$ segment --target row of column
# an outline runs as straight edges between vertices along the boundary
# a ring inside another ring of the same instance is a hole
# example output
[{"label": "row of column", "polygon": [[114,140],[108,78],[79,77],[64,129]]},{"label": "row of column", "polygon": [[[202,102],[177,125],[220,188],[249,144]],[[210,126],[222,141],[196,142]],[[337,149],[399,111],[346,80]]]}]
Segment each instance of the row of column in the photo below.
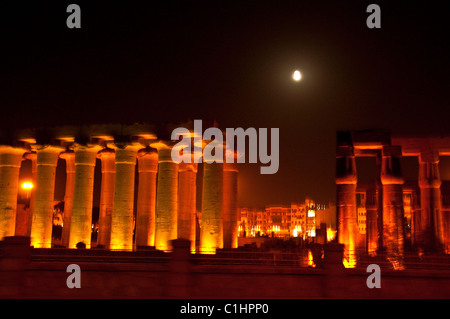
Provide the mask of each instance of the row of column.
[{"label": "row of column", "polygon": [[[87,145],[73,144],[73,150],[68,151],[58,146],[47,146],[37,147],[35,153],[29,153],[25,150],[8,146],[0,146],[0,237],[14,236],[19,175],[22,159],[27,158],[32,160],[35,187],[31,195],[30,208],[32,216],[30,233],[31,245],[37,248],[51,248],[55,175],[58,158],[64,159],[66,164],[66,184],[62,244],[69,248],[76,248],[78,243],[83,243],[87,248],[91,248],[91,231],[95,167],[97,158],[101,161],[102,175],[100,195],[98,246],[111,249],[132,250],[134,246],[153,246],[157,249],[166,251],[171,250],[171,240],[179,238],[189,239],[191,243],[191,252],[195,251],[196,243],[197,193],[197,164],[177,163],[172,162],[170,144],[158,142],[144,149],[140,144],[129,144],[102,149],[99,145]],[[218,248],[237,248],[237,169],[233,164],[215,163],[203,163],[203,179],[202,212],[200,220],[200,252],[213,253]],[[137,193],[136,221],[134,218],[135,167],[137,159],[139,180]]]},{"label": "row of column", "polygon": [[[378,159],[379,165],[379,182],[382,186],[375,185],[367,191],[366,202],[366,241],[368,254],[374,254],[380,248],[385,249],[388,258],[396,269],[403,269],[404,230],[403,193],[402,187],[404,183],[400,168],[401,150],[400,146],[384,146]],[[419,157],[419,184],[421,196],[421,212],[414,216],[415,234],[415,246],[430,250],[434,249],[441,250],[446,245],[448,240],[445,232],[441,204],[440,180],[438,164],[439,160],[436,152],[422,152]],[[358,249],[358,242],[356,198],[356,190],[357,178],[355,156],[352,147],[348,146],[338,147],[336,166],[337,204],[339,231],[339,242],[345,244],[344,257],[350,268],[356,264],[356,253]]]}]

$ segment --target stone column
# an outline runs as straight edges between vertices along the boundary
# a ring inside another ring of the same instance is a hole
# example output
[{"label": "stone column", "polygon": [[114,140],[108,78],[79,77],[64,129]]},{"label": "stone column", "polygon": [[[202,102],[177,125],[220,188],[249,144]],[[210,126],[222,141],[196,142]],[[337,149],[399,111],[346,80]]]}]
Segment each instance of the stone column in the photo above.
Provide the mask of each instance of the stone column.
[{"label": "stone column", "polygon": [[129,250],[133,250],[134,215],[133,211],[134,206],[135,169],[137,152],[142,146],[129,143],[124,145],[116,145],[115,150],[115,159],[116,169],[114,195],[111,231],[111,241],[110,245],[111,249]]},{"label": "stone column", "polygon": [[202,204],[202,215],[200,229],[200,252],[207,254],[214,254],[217,248],[223,248],[223,167],[223,163],[214,162],[209,164],[205,162],[203,164],[203,181]]},{"label": "stone column", "polygon": [[172,147],[168,144],[161,142],[150,145],[153,147],[158,149],[158,173],[157,190],[156,207],[155,240],[155,248],[161,250],[168,251],[172,249],[171,241],[177,238],[178,196],[178,165],[172,161],[171,154]]},{"label": "stone column", "polygon": [[416,218],[415,231],[416,231],[417,245],[425,250],[442,249],[444,242],[443,234],[444,236],[441,202],[441,192],[440,190],[441,182],[439,170],[439,156],[437,152],[430,151],[426,152],[422,152],[419,156],[419,184],[421,196],[421,214]]},{"label": "stone column", "polygon": [[5,145],[1,145],[0,148],[0,240],[5,237],[14,236],[16,224],[16,217],[17,201],[19,185],[19,176],[22,158],[26,150]]},{"label": "stone column", "polygon": [[85,244],[87,249],[91,247],[92,219],[93,194],[95,166],[97,154],[101,147],[99,145],[89,146],[78,144],[74,145],[75,157],[75,175],[73,197],[72,217],[71,217],[69,241],[69,248],[76,248],[77,243],[81,242]]},{"label": "stone column", "polygon": [[31,191],[30,200],[30,205],[28,217],[27,222],[27,236],[31,236],[31,232],[32,218],[34,209],[35,193],[37,177],[37,156],[36,152],[33,152],[25,154],[25,158],[31,160],[32,174],[32,179],[33,187]]},{"label": "stone column", "polygon": [[137,209],[136,222],[136,247],[143,246],[155,246],[155,220],[156,198],[156,181],[158,166],[158,155],[156,150],[150,148],[141,150],[137,153],[138,163],[139,182],[138,187]]},{"label": "stone column", "polygon": [[379,213],[378,196],[377,188],[375,184],[371,183],[368,188],[366,192],[366,245],[368,254],[372,256],[376,255],[378,248],[378,217]]},{"label": "stone column", "polygon": [[224,163],[223,170],[223,242],[223,248],[238,248],[238,223],[237,219],[238,209],[237,205],[238,185],[238,171],[237,164],[233,163]]},{"label": "stone column", "polygon": [[185,162],[179,164],[178,199],[178,239],[188,239],[190,242],[190,249],[191,253],[195,253],[196,247],[195,248],[196,238],[196,191],[197,163],[183,163]]},{"label": "stone column", "polygon": [[51,248],[53,211],[54,201],[55,175],[56,168],[59,156],[62,150],[60,147],[52,146],[44,146],[37,149],[37,167],[36,188],[31,229],[31,245],[37,248]]},{"label": "stone column", "polygon": [[400,166],[401,148],[396,146],[383,146],[381,180],[383,187],[383,244],[386,249],[387,258],[396,270],[404,269],[403,253],[404,249],[403,206],[403,194],[402,187],[404,180],[401,174]]},{"label": "stone column", "polygon": [[338,229],[338,235],[339,243],[344,244],[344,265],[349,268],[355,267],[357,262],[356,255],[357,249],[356,245],[357,231],[356,188],[357,178],[355,158],[352,147],[338,147],[337,153],[336,166],[337,201]]},{"label": "stone column", "polygon": [[111,236],[111,228],[113,207],[115,180],[115,153],[113,149],[106,148],[100,151],[97,156],[101,161],[101,170],[102,174],[101,183],[99,215],[99,220],[98,245],[108,249],[110,248]]},{"label": "stone column", "polygon": [[75,175],[75,153],[72,151],[65,151],[67,152],[61,153],[60,158],[64,159],[66,164],[66,183],[64,201],[64,213],[62,235],[62,245],[68,248],[69,244],[70,226],[71,222],[73,202],[73,198]]}]

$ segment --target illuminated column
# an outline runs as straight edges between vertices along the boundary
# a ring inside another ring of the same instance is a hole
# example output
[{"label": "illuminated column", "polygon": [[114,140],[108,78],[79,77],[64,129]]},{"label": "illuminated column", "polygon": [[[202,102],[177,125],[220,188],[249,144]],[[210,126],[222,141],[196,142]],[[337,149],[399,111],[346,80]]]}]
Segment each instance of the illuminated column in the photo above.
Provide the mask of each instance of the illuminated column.
[{"label": "illuminated column", "polygon": [[237,219],[238,209],[237,205],[238,175],[238,171],[237,164],[231,163],[224,163],[223,166],[223,242],[223,248],[238,248],[238,228]]},{"label": "illuminated column", "polygon": [[157,187],[155,231],[155,248],[161,250],[167,251],[172,249],[171,244],[171,240],[177,239],[177,225],[178,193],[178,165],[172,161],[171,154],[172,147],[162,142],[161,142],[150,145],[153,147],[158,149],[158,176]]},{"label": "illuminated column", "polygon": [[196,189],[197,163],[179,163],[178,188],[178,238],[186,239],[190,240],[190,249],[191,253],[195,253],[196,231]]},{"label": "illuminated column", "polygon": [[19,187],[19,174],[23,155],[25,150],[18,148],[14,148],[10,146],[2,145],[0,147],[0,240],[7,236],[14,236],[16,223],[17,196]]},{"label": "illuminated column", "polygon": [[357,220],[356,201],[356,190],[357,178],[355,158],[352,147],[338,147],[337,153],[336,166],[337,201],[338,229],[338,233],[339,243],[344,244],[344,265],[350,268],[355,267],[357,262],[356,257]]},{"label": "illuminated column", "polygon": [[379,213],[378,196],[376,185],[371,184],[367,190],[366,195],[366,245],[368,254],[372,256],[376,255],[378,248],[378,217]]},{"label": "illuminated column", "polygon": [[386,249],[387,257],[395,269],[404,269],[403,253],[404,249],[403,208],[403,194],[402,187],[404,180],[401,174],[400,166],[401,148],[394,146],[383,146],[382,161],[381,180],[383,187],[383,244]]},{"label": "illuminated column", "polygon": [[99,145],[87,146],[77,144],[74,145],[75,157],[75,175],[73,195],[73,201],[72,214],[70,226],[69,243],[68,248],[76,248],[77,243],[81,242],[85,244],[87,249],[91,247],[92,217],[94,178],[95,167],[97,154],[101,147]]},{"label": "illuminated column", "polygon": [[34,208],[35,194],[37,175],[37,156],[36,152],[33,152],[25,154],[25,158],[31,160],[32,175],[32,179],[33,187],[31,190],[29,211],[27,223],[27,232],[26,236],[31,236],[31,229],[33,212]]},{"label": "illuminated column", "polygon": [[97,156],[101,161],[101,170],[102,174],[100,196],[99,219],[98,245],[104,246],[106,249],[110,249],[112,216],[114,196],[115,178],[115,152],[111,149],[107,148],[100,151]]},{"label": "illuminated column", "polygon": [[75,153],[72,151],[67,151],[60,154],[60,158],[64,159],[66,164],[66,183],[64,201],[64,213],[62,235],[62,245],[68,248],[69,244],[69,239],[71,219],[72,215],[73,198],[75,175]]},{"label": "illuminated column", "polygon": [[223,162],[214,162],[209,164],[205,162],[203,164],[203,181],[202,204],[202,214],[200,230],[200,253],[215,253],[217,248],[223,248],[223,215],[222,211],[223,207]]},{"label": "illuminated column", "polygon": [[158,166],[158,155],[155,149],[144,149],[137,152],[139,180],[137,204],[136,227],[136,237],[135,235],[136,246],[155,246],[155,217],[156,195],[156,181]]},{"label": "illuminated column", "polygon": [[422,152],[419,156],[419,184],[421,196],[421,213],[415,218],[415,229],[418,246],[428,250],[435,248],[442,249],[444,242],[443,234],[444,234],[441,204],[441,192],[440,190],[441,182],[439,170],[439,156],[437,152]]},{"label": "illuminated column", "polygon": [[138,149],[143,147],[139,145],[129,144],[120,147],[116,145],[115,150],[115,159],[116,169],[114,195],[111,231],[111,249],[132,250],[133,246],[134,216],[133,212],[134,206],[134,192],[136,157]]},{"label": "illuminated column", "polygon": [[59,155],[63,149],[53,146],[43,146],[37,150],[37,160],[36,187],[31,230],[31,245],[37,248],[51,248],[52,227],[55,181],[55,173]]}]

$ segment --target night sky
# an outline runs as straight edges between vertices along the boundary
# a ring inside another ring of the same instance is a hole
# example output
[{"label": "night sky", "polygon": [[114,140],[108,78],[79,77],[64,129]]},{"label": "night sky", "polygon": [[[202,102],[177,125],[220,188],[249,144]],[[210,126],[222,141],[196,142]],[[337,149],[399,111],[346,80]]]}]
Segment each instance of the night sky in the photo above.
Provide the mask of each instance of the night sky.
[{"label": "night sky", "polygon": [[[303,200],[306,195],[323,202],[335,201],[334,171],[336,130],[386,128],[396,132],[420,134],[450,134],[449,71],[449,12],[440,1],[383,1],[179,1],[141,2],[75,1],[34,1],[30,4],[16,1],[12,4],[0,3],[1,61],[2,82],[0,99],[1,115],[0,122],[3,132],[16,128],[48,125],[145,122],[156,123],[183,121],[191,119],[216,120],[221,128],[233,127],[280,128],[280,168],[276,175],[259,175],[259,164],[241,165],[239,205],[261,206]],[[366,8],[371,2],[381,6],[381,29],[368,29]],[[66,8],[72,2],[81,6],[81,29],[68,29]],[[303,80],[298,83],[292,81],[292,72],[297,68],[303,71]]]}]

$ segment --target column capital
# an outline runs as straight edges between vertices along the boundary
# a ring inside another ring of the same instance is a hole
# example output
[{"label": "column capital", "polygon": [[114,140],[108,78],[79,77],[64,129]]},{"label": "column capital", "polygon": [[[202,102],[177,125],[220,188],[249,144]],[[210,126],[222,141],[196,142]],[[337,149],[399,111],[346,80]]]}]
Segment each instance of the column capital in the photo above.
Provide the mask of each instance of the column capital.
[{"label": "column capital", "polygon": [[67,160],[74,159],[75,155],[75,152],[72,150],[67,150],[63,152],[58,156],[61,158]]},{"label": "column capital", "polygon": [[179,164],[179,166],[178,171],[180,172],[189,171],[193,171],[191,172],[197,173],[198,169],[198,164],[196,163],[185,163],[183,162]]},{"label": "column capital", "polygon": [[7,153],[19,154],[23,154],[28,151],[27,149],[19,147],[15,147],[8,145],[0,145],[0,154]]},{"label": "column capital", "polygon": [[102,159],[100,160],[107,159],[115,159],[115,151],[113,149],[109,148],[104,148],[97,153],[97,158]]},{"label": "column capital", "polygon": [[166,141],[158,140],[160,141],[151,144],[150,146],[153,148],[157,149],[158,153],[158,162],[170,162],[174,163],[172,159],[172,154],[171,156],[173,146],[178,142],[176,141]]},{"label": "column capital", "polygon": [[139,143],[129,142],[131,143],[114,143],[108,144],[108,147],[115,150],[115,163],[118,164],[131,164],[135,165],[136,163],[136,158],[138,150],[142,148],[142,145]]},{"label": "column capital", "polygon": [[357,184],[357,178],[356,165],[355,156],[348,152],[346,156],[341,153],[336,159],[336,174],[335,181],[337,185],[344,184]]},{"label": "column capital", "polygon": [[86,145],[74,143],[73,148],[75,155],[75,165],[84,165],[95,166],[95,160],[97,156],[98,151],[101,150],[101,146],[97,145],[98,144],[90,145]]},{"label": "column capital", "polygon": [[419,157],[418,155],[419,164],[431,163],[432,164],[438,164],[439,162],[439,155],[438,151],[428,150],[430,151],[424,151],[420,152]]},{"label": "column capital", "polygon": [[24,154],[24,158],[32,161],[36,161],[37,157],[37,155],[35,151],[31,151],[33,152],[28,152]]},{"label": "column capital", "polygon": [[103,149],[97,153],[97,158],[101,160],[101,168],[102,174],[107,173],[115,173],[115,151],[109,148],[105,148]]},{"label": "column capital", "polygon": [[383,185],[403,185],[405,181],[402,175],[401,170],[400,163],[400,159],[402,155],[401,148],[400,146],[393,146],[389,145],[387,146],[383,146],[382,152],[380,180]]},{"label": "column capital", "polygon": [[156,150],[151,148],[142,149],[138,151],[137,155],[138,161],[138,171],[139,173],[144,172],[154,172],[156,173],[158,169],[158,154]]},{"label": "column capital", "polygon": [[424,188],[440,188],[442,182],[441,181],[439,169],[439,155],[437,151],[430,150],[426,151],[420,153],[418,158],[419,162],[419,177],[418,184],[419,182],[419,187]]},{"label": "column capital", "polygon": [[31,150],[36,152],[37,153],[44,151],[48,152],[57,153],[59,154],[60,153],[67,149],[66,148],[60,145],[48,144],[35,144],[31,145]]},{"label": "column capital", "polygon": [[66,173],[75,173],[75,152],[72,150],[67,150],[59,155],[59,157],[65,160],[66,164]]},{"label": "column capital", "polygon": [[64,148],[59,146],[49,145],[41,145],[37,147],[36,146],[37,160],[37,165],[44,165],[57,166],[57,162],[59,157],[59,154],[64,151]]},{"label": "column capital", "polygon": [[27,150],[22,148],[13,147],[8,145],[0,145],[0,166],[9,166],[20,167],[23,155],[27,152]]}]

